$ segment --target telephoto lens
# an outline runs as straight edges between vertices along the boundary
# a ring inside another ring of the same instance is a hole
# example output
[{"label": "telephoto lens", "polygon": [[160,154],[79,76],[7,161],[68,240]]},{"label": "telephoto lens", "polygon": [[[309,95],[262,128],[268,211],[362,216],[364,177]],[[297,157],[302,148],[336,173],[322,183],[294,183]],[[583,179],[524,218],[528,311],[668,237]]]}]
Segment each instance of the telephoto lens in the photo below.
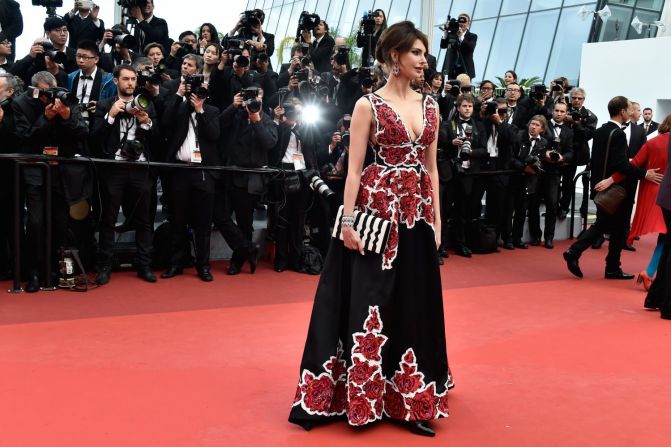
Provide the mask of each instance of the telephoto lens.
[{"label": "telephoto lens", "polygon": [[129,114],[134,114],[140,111],[145,111],[149,107],[151,103],[151,99],[147,96],[143,94],[139,94],[129,101],[125,103],[125,112]]}]

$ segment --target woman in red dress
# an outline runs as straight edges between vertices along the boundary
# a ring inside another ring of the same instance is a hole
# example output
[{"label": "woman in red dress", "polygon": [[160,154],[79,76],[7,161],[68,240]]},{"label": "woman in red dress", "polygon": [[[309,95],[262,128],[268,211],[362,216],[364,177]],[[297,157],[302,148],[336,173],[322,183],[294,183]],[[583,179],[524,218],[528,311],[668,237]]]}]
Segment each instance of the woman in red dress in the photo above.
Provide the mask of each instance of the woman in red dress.
[{"label": "woman in red dress", "polygon": [[[642,180],[639,186],[635,213],[628,238],[627,243],[632,244],[635,237],[641,236],[650,233],[659,233],[657,245],[647,268],[639,273],[636,283],[643,283],[645,290],[649,288],[657,268],[667,230],[661,209],[656,203],[660,185],[646,180]],[[671,115],[668,115],[659,127],[659,135],[645,143],[636,155],[631,161],[632,165],[646,169],[658,169],[661,174],[665,173],[668,157],[669,130],[671,126]],[[616,172],[611,178],[605,180],[607,185],[620,182],[626,177]]]},{"label": "woman in red dress", "polygon": [[[333,238],[317,290],[298,380],[298,384],[289,420],[308,430],[318,423],[344,418],[351,426],[362,426],[385,418],[405,423],[415,434],[435,436],[428,422],[448,415],[447,394],[452,385],[447,358],[441,281],[437,252],[441,224],[438,202],[436,151],[439,115],[437,102],[429,95],[422,95],[412,90],[411,81],[418,79],[426,68],[427,37],[410,22],[400,22],[384,30],[376,49],[376,59],[391,70],[387,85],[373,93],[366,95],[357,102],[351,119],[348,173],[344,195],[344,210],[341,227],[343,241]],[[383,253],[366,252],[357,232],[351,227],[354,209],[391,221],[388,243]],[[374,147],[375,161],[363,168],[367,145]]]}]

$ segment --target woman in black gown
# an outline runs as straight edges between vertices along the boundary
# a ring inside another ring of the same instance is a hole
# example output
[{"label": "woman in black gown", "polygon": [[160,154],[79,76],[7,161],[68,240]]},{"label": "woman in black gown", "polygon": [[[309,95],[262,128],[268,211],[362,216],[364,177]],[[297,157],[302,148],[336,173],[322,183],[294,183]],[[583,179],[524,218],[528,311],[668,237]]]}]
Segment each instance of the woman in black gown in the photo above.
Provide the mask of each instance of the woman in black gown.
[{"label": "woman in black gown", "polygon": [[[405,422],[414,433],[430,436],[435,434],[427,422],[448,415],[447,393],[452,384],[447,361],[441,282],[437,253],[441,224],[438,202],[436,150],[439,116],[437,103],[432,97],[414,92],[409,83],[421,76],[426,65],[427,37],[410,22],[401,22],[390,27],[382,34],[375,56],[391,70],[385,87],[360,99],[356,104],[351,122],[348,172],[344,196],[344,216],[351,216],[355,208],[392,222],[387,247],[381,255],[364,251],[360,238],[352,228],[343,224],[343,241],[333,239],[316,294],[295,397],[289,420],[308,430],[318,423],[338,418],[346,419],[350,425],[360,426],[385,418]],[[362,170],[367,144],[374,147],[375,161]]]}]

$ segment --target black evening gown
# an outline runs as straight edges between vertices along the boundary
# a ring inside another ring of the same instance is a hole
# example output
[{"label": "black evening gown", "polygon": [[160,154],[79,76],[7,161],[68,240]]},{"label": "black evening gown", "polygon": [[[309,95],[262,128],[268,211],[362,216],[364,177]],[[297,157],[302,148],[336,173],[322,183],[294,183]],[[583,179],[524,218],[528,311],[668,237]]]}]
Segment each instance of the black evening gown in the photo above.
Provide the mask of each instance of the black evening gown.
[{"label": "black evening gown", "polygon": [[433,141],[438,123],[438,105],[432,97],[426,95],[423,100],[423,130],[414,142],[403,120],[381,96],[371,94],[366,96],[374,112],[376,129],[375,161],[364,169],[356,205],[358,209],[392,221],[391,230],[385,251],[381,254],[366,252],[364,256],[345,247],[341,240],[332,240],[317,290],[300,370],[299,382],[288,421],[302,425],[340,418],[355,426],[360,426],[385,418],[407,421],[426,421],[448,416],[447,393],[453,385],[447,358],[441,282],[433,225],[434,220],[431,180],[424,164],[426,150]]}]

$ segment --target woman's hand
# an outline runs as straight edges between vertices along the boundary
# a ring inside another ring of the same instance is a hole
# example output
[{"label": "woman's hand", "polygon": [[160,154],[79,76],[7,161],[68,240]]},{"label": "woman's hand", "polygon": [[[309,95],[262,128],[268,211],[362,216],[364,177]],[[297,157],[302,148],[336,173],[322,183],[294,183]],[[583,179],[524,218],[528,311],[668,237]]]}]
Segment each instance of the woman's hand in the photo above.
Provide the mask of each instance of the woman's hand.
[{"label": "woman's hand", "polygon": [[343,240],[346,248],[351,250],[358,251],[363,257],[364,253],[364,246],[357,232],[351,227],[343,227],[342,232]]}]

